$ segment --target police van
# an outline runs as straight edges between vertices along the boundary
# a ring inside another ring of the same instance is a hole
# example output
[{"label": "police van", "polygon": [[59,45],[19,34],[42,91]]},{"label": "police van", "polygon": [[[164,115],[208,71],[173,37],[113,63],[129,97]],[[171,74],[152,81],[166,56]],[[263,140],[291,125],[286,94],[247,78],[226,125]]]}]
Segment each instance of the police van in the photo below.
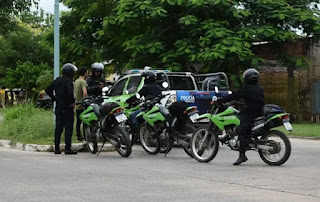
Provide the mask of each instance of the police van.
[{"label": "police van", "polygon": [[[215,96],[224,96],[231,93],[230,90],[228,80],[226,74],[222,72],[205,74],[194,74],[190,72],[171,72],[168,70],[151,70],[157,74],[157,78],[156,83],[161,86],[164,94],[170,94],[160,102],[165,106],[167,106],[177,101],[185,101],[190,106],[197,106],[198,110],[200,114],[208,112],[211,108],[210,102],[212,97]],[[146,70],[135,69],[133,70],[129,70],[116,81],[112,88],[108,90],[105,102],[115,101],[122,106],[126,106],[126,100],[137,93],[144,85],[144,79],[141,74]],[[214,87],[218,87],[219,91],[218,95],[214,92]],[[165,82],[169,84],[166,89],[161,85]]]}]

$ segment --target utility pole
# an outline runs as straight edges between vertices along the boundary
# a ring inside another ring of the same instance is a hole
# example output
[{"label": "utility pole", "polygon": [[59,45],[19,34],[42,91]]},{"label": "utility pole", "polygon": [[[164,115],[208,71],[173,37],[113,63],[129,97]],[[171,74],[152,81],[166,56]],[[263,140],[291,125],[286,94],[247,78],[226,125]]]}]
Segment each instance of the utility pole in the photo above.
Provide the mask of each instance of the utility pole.
[{"label": "utility pole", "polygon": [[60,59],[59,44],[60,39],[59,32],[59,0],[55,0],[54,9],[54,78],[55,80],[58,76],[59,78],[59,63]]},{"label": "utility pole", "polygon": [[[59,63],[60,59],[59,43],[60,39],[59,32],[59,0],[55,0],[54,9],[54,78],[55,80],[58,76],[59,78]],[[56,103],[55,101],[53,106],[54,108],[55,111]],[[56,117],[54,114],[54,122],[55,124]]]}]

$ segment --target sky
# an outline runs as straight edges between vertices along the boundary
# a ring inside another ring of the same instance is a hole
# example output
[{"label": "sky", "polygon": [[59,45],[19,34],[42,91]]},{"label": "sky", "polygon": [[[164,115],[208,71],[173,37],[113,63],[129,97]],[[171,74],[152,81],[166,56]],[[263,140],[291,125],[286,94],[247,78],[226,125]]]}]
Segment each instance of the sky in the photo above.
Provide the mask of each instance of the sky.
[{"label": "sky", "polygon": [[[49,13],[54,14],[54,6],[55,0],[39,0],[39,8],[42,8],[43,9],[45,13]],[[68,10],[68,8],[61,3],[60,4],[59,8],[61,12],[63,10]],[[32,10],[36,10],[37,9],[33,6]]]}]

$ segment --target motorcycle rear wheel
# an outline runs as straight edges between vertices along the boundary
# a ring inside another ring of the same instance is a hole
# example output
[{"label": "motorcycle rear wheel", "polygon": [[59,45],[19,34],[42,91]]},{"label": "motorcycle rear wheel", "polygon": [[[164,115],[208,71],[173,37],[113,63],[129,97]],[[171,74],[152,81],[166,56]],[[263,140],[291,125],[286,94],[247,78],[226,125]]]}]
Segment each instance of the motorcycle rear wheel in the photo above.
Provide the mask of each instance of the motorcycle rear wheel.
[{"label": "motorcycle rear wheel", "polygon": [[131,142],[129,138],[128,134],[123,128],[119,126],[115,126],[113,130],[113,134],[118,138],[117,141],[118,144],[116,145],[114,145],[118,153],[123,157],[127,157],[131,155],[132,151],[132,147]]},{"label": "motorcycle rear wheel", "polygon": [[85,125],[84,134],[86,142],[87,147],[92,154],[95,154],[96,153],[98,149],[97,138],[95,134],[96,130],[91,126]]},{"label": "motorcycle rear wheel", "polygon": [[[286,162],[289,158],[291,153],[291,145],[290,141],[287,136],[283,133],[279,131],[275,130],[271,130],[260,138],[260,140],[267,140],[268,142],[267,144],[272,146],[274,147],[274,151],[268,151],[259,149],[259,154],[262,160],[269,165],[274,166],[279,166]],[[273,139],[278,138],[278,141]]]},{"label": "motorcycle rear wheel", "polygon": [[[159,135],[161,136],[161,142],[160,153],[168,153],[171,151],[173,146],[174,140],[169,138],[168,134],[165,132],[167,134],[163,134]],[[167,151],[168,149],[168,152]]]},{"label": "motorcycle rear wheel", "polygon": [[161,141],[159,136],[153,137],[152,135],[154,132],[154,130],[145,123],[139,127],[139,133],[140,141],[143,148],[146,152],[152,155],[159,153],[161,145]]},{"label": "motorcycle rear wheel", "polygon": [[[192,145],[190,145],[193,156],[197,161],[202,162],[210,162],[216,155],[218,153],[219,145],[218,135],[217,134],[212,132],[213,131],[207,131],[207,127],[199,127],[192,137],[190,143]],[[206,140],[204,140],[204,135],[205,137],[206,132],[208,132],[208,135]],[[203,144],[203,148],[199,148],[201,142],[205,142]]]}]

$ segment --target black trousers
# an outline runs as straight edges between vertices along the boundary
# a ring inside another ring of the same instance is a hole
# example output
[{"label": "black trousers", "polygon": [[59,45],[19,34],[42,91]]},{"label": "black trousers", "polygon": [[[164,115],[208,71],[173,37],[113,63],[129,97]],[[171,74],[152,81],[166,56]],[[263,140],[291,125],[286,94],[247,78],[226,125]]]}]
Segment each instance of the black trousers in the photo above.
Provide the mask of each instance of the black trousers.
[{"label": "black trousers", "polygon": [[253,113],[240,113],[240,125],[237,132],[239,137],[240,145],[240,154],[245,154],[247,142],[247,139],[248,135],[251,131],[251,126],[255,118],[259,116],[259,114]]},{"label": "black trousers", "polygon": [[[82,120],[80,118],[80,114],[85,110],[81,109],[77,109],[79,110],[76,110],[77,121],[76,122],[76,131],[77,137],[81,137],[81,126]],[[83,131],[83,135],[84,133],[84,126],[83,124],[83,129],[82,129]]]},{"label": "black trousers", "polygon": [[56,112],[56,119],[55,138],[55,150],[59,150],[60,140],[61,142],[61,137],[63,130],[64,128],[65,130],[65,144],[66,144],[65,148],[66,150],[70,150],[71,148],[71,144],[73,131],[74,117],[74,112],[72,108],[68,109],[57,109]]}]

